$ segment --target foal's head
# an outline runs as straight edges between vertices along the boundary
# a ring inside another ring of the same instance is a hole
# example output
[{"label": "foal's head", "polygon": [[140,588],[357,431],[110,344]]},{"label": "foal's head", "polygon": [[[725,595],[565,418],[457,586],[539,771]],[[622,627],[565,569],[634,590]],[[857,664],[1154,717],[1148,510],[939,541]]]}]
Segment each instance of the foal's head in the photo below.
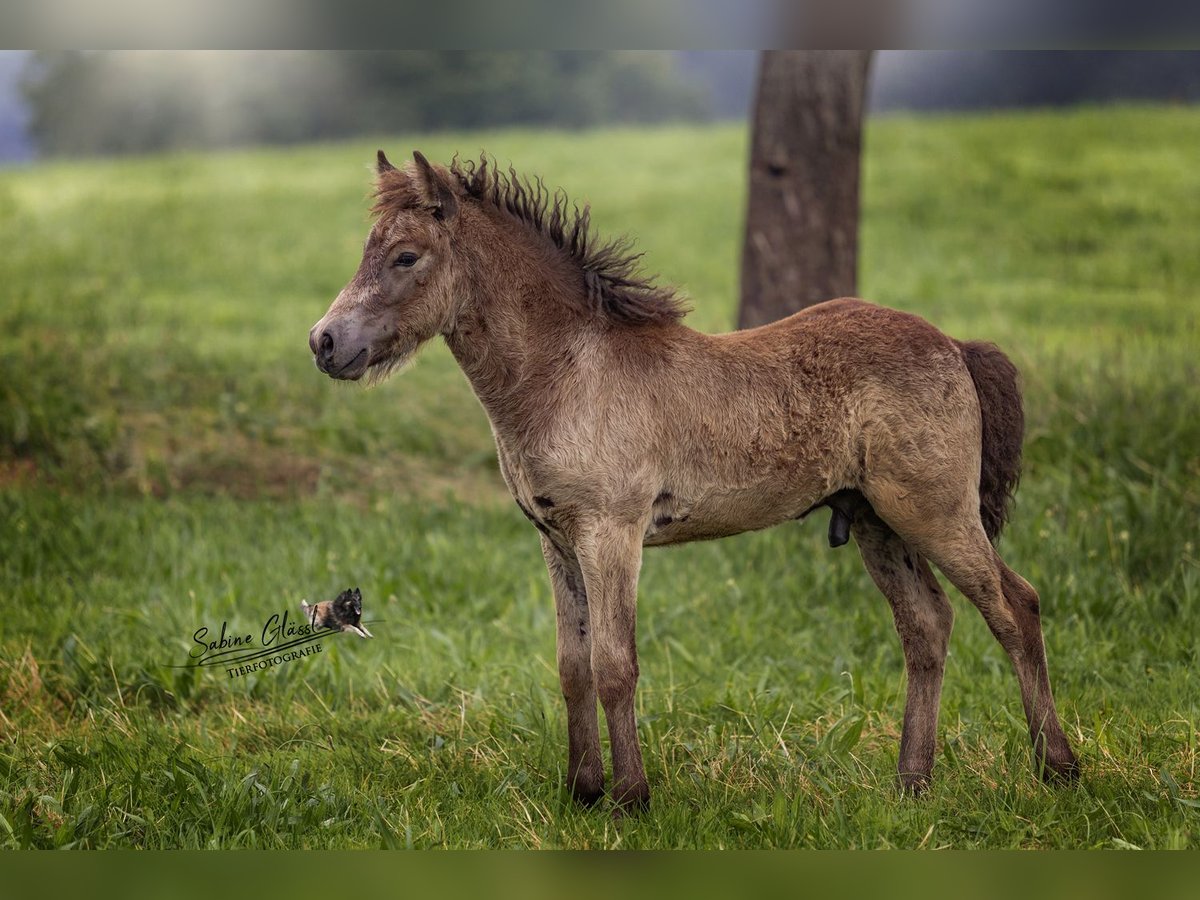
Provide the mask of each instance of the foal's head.
[{"label": "foal's head", "polygon": [[420,344],[448,328],[453,321],[457,292],[451,256],[450,228],[458,210],[458,201],[446,172],[435,168],[417,151],[413,162],[398,170],[379,150],[377,164],[377,220],[369,233],[359,267],[353,279],[339,294],[323,318],[310,330],[309,343],[319,369],[337,379],[357,380],[370,370],[381,376],[404,363]]}]

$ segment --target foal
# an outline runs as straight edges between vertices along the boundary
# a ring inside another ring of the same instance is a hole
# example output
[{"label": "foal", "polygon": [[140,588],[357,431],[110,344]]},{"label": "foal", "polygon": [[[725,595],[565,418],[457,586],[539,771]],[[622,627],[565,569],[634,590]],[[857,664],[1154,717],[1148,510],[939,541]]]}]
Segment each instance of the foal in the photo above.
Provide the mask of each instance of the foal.
[{"label": "foal", "polygon": [[867,569],[891,605],[909,673],[898,772],[903,788],[919,792],[929,781],[952,610],[929,565],[933,562],[980,611],[1015,667],[1039,771],[1047,778],[1074,778],[1079,768],[1054,710],[1035,589],[1003,563],[993,547],[1019,474],[1023,419],[1015,367],[991,344],[956,342],[918,317],[852,299],[833,300],[761,328],[720,335],[701,334],[683,325],[679,299],[637,274],[637,258],[622,243],[598,244],[589,232],[588,211],[484,160],[434,168],[419,153],[401,170],[378,153],[375,215],[358,272],[309,334],[317,366],[333,378],[381,380],[431,337],[442,334],[490,419],[504,480],[525,516],[538,528],[557,608],[557,658],[568,718],[570,791],[580,802],[595,802],[605,790],[596,701],[606,713],[611,743],[614,799],[620,809],[647,804],[650,796],[634,721],[636,592],[643,547],[721,537],[801,518],[821,505],[832,507],[831,544],[852,530]]}]

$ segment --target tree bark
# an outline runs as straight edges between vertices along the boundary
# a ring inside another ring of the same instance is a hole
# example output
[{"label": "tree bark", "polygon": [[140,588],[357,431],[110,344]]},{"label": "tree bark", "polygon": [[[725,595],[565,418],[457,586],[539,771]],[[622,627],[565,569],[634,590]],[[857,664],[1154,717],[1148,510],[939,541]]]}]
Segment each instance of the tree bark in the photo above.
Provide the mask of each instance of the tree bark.
[{"label": "tree bark", "polygon": [[817,302],[853,294],[856,290],[860,160],[864,101],[871,51],[865,50],[764,51],[761,64],[753,124],[747,220],[743,250],[739,328],[753,327],[782,318]]}]

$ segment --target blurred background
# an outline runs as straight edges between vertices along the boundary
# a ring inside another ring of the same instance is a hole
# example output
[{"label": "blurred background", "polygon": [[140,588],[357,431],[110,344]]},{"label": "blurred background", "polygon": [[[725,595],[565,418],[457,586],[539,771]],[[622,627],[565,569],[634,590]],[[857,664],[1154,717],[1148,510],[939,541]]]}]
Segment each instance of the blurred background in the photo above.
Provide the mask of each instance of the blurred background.
[{"label": "blurred background", "polygon": [[[758,52],[740,51],[366,51],[52,52],[0,51],[0,162],[22,161],[37,155],[91,155],[322,141],[371,134],[518,125],[569,128],[617,124],[745,119],[751,109]],[[880,51],[874,58],[868,101],[870,113],[907,110],[941,111],[1054,106],[1133,100],[1179,103],[1200,100],[1200,51],[1080,51]]]}]

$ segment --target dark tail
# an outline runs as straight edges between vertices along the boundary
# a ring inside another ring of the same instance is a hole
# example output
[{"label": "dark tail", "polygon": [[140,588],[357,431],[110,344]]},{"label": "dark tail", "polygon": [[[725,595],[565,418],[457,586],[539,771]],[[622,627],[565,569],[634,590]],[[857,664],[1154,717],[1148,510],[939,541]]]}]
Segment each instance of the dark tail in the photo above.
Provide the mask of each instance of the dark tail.
[{"label": "dark tail", "polygon": [[1010,504],[1020,476],[1024,418],[1017,369],[999,348],[987,342],[960,342],[961,352],[978,394],[982,419],[982,453],[980,485],[980,511],[982,522],[989,539],[995,541],[1008,517]]}]

